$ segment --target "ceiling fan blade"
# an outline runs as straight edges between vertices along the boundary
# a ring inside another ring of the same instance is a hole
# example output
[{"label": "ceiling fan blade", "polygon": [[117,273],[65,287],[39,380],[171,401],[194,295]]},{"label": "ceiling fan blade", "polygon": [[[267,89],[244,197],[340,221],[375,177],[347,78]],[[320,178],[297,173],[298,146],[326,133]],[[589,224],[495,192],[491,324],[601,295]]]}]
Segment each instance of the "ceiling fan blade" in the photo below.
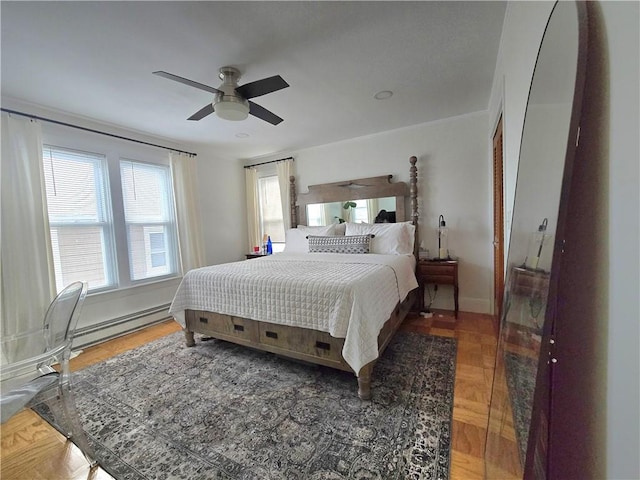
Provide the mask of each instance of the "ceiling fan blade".
[{"label": "ceiling fan blade", "polygon": [[216,94],[222,93],[221,91],[215,88],[181,77],[167,72],[161,71],[157,71],[152,73],[154,74],[186,85],[187,85]]},{"label": "ceiling fan blade", "polygon": [[189,116],[188,120],[200,120],[205,117],[214,112],[214,109],[213,104],[208,104],[190,117]]},{"label": "ceiling fan blade", "polygon": [[264,95],[290,86],[288,83],[278,75],[267,78],[248,83],[236,88],[236,90],[243,98],[248,99]]},{"label": "ceiling fan blade", "polygon": [[249,113],[254,116],[272,124],[277,125],[283,121],[283,119],[261,106],[249,101],[250,109]]}]

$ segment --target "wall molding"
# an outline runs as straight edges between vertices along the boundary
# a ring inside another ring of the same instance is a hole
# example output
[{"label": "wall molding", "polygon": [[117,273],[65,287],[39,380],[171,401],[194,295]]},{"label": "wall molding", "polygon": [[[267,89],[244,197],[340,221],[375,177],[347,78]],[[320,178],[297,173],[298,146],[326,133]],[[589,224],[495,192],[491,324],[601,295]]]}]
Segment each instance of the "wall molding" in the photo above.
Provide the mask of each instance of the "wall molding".
[{"label": "wall molding", "polygon": [[165,304],[158,306],[143,310],[88,326],[76,329],[74,336],[73,347],[75,349],[87,347],[109,340],[173,318],[168,312],[170,304]]}]

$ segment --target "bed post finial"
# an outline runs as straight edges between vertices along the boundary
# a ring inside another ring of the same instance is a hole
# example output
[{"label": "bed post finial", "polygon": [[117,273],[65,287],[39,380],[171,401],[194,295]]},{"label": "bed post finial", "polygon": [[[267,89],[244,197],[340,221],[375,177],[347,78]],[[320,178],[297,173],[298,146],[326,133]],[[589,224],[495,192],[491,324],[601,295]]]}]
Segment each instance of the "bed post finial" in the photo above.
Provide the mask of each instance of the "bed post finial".
[{"label": "bed post finial", "polygon": [[420,243],[419,238],[418,217],[417,184],[417,169],[416,165],[417,161],[417,156],[411,156],[409,160],[411,165],[410,170],[410,193],[411,215],[412,223],[415,227],[414,253],[417,261],[419,256],[419,247]]},{"label": "bed post finial", "polygon": [[296,191],[295,178],[293,175],[289,177],[290,185],[290,217],[291,223],[290,228],[296,228],[298,223],[297,218],[296,195]]},{"label": "bed post finial", "polygon": [[417,188],[417,166],[416,168],[417,156],[412,156],[409,161],[411,165],[410,170],[410,190],[411,212],[411,216],[413,224],[417,226],[418,218]]}]

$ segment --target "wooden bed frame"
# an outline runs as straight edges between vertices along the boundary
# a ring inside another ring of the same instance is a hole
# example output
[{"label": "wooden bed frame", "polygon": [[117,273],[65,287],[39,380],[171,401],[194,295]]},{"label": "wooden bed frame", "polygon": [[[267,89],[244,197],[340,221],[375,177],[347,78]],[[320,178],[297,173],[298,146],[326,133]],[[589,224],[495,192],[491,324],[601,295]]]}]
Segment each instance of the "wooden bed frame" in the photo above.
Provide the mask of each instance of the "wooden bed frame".
[{"label": "wooden bed frame", "polygon": [[[198,310],[185,310],[186,323],[185,334],[187,346],[195,346],[194,332],[291,358],[352,372],[353,370],[342,357],[344,339],[336,338],[325,332],[286,325],[282,325]],[[414,254],[417,260],[419,242],[418,237],[417,178],[416,157],[410,159],[410,183],[391,182],[391,175],[309,186],[309,193],[296,195],[295,178],[291,176],[291,221],[293,227],[306,223],[306,207],[310,204],[374,198],[396,197],[396,221],[407,221],[405,199],[410,199],[411,220],[415,228]],[[405,300],[397,304],[390,317],[383,326],[378,336],[379,358],[417,299],[417,289],[411,291]],[[375,360],[355,372],[358,380],[358,395],[363,401],[371,398],[371,375]]]}]

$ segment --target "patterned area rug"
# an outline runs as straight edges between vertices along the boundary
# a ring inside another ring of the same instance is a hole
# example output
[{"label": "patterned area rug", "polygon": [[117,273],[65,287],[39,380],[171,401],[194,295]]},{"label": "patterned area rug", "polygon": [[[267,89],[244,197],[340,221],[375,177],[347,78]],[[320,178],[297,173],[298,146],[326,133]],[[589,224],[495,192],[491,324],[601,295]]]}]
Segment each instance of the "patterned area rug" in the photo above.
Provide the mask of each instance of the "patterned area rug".
[{"label": "patterned area rug", "polygon": [[[371,401],[362,402],[357,396],[357,382],[354,374],[297,362],[216,340],[198,341],[195,348],[186,348],[182,333],[173,334],[85,369],[73,375],[83,423],[103,467],[117,479],[305,479],[445,479],[449,477],[451,427],[456,348],[454,339],[399,332],[374,368]],[[37,410],[47,418],[47,406],[40,406]]]},{"label": "patterned area rug", "polygon": [[513,412],[515,429],[522,465],[525,465],[527,446],[532,410],[536,379],[537,368],[538,360],[511,352],[506,352],[505,357],[505,364],[507,381]]}]

